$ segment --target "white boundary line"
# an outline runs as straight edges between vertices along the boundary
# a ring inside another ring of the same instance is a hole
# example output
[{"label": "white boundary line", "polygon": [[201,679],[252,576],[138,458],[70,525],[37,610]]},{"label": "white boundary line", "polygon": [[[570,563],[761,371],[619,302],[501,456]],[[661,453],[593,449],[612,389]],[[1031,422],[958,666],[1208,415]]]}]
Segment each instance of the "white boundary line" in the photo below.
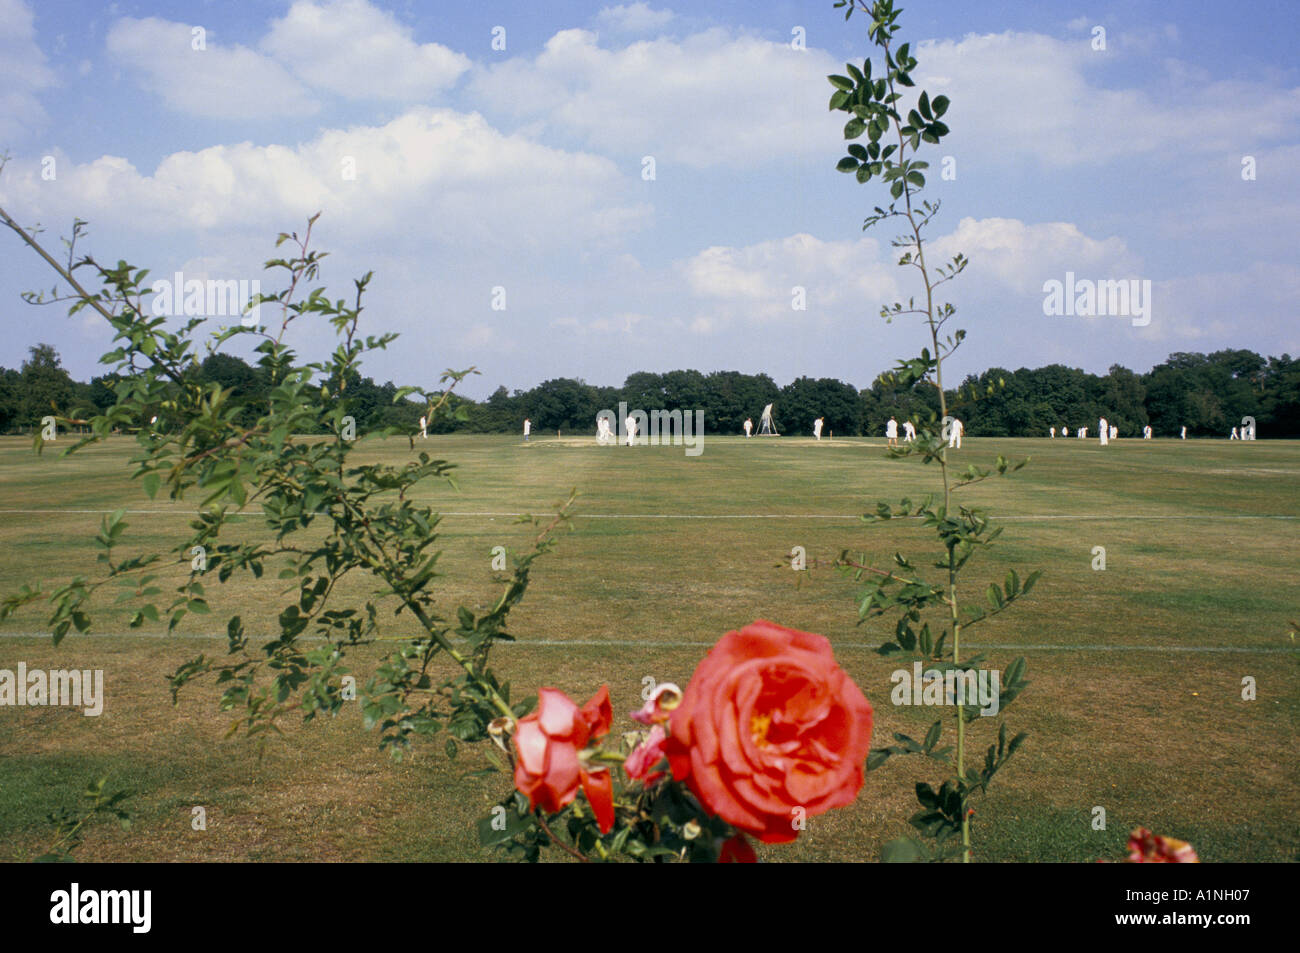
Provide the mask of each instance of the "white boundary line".
[{"label": "white boundary line", "polygon": [[[966,646],[968,650],[1065,651],[1155,652],[1160,653],[1237,653],[1264,654],[1300,652],[1300,644],[1296,648],[1257,646],[1139,646],[1094,644],[1074,645],[1024,644],[984,644]],[[543,647],[612,647],[689,648],[712,647],[716,642],[691,640],[597,640],[575,639],[571,640],[537,639],[512,642],[495,642],[496,647],[514,648]],[[105,633],[81,633],[69,632],[66,638],[130,638],[192,640],[203,639],[226,640],[225,634],[171,634],[155,632]],[[836,649],[877,650],[879,643],[832,641],[832,647]],[[50,638],[50,632],[0,632],[0,638]],[[312,641],[324,641],[320,637],[308,635],[302,638]],[[251,641],[261,636],[250,636]]]},{"label": "white boundary line", "polygon": [[[1300,515],[1203,514],[1163,515],[1096,515],[1044,514],[999,516],[990,514],[992,521],[1025,521],[1048,520],[1090,521],[1189,520],[1222,521],[1264,520],[1300,520]],[[860,515],[844,514],[617,514],[576,512],[573,519],[611,519],[615,520],[656,519],[704,520],[829,520],[860,521]],[[69,514],[110,515],[115,510],[56,508],[42,509],[0,509],[0,514]],[[512,518],[530,515],[544,515],[546,511],[540,508],[535,512],[434,512],[441,517],[474,518]],[[125,515],[177,515],[192,517],[199,515],[200,511],[180,509],[127,509]],[[229,513],[228,517],[248,516],[253,514]]]}]

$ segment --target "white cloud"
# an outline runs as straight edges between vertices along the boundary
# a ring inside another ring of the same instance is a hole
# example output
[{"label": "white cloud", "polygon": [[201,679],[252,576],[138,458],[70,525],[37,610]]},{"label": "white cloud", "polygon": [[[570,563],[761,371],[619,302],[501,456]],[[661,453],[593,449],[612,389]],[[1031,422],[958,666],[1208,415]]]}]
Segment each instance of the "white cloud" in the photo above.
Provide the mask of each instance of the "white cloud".
[{"label": "white cloud", "polygon": [[195,49],[190,26],[156,18],[136,19],[127,17],[115,21],[107,35],[107,52],[122,66],[139,74],[145,87],[160,96],[170,108],[190,115],[223,119],[267,118],[314,112],[319,108],[298,81],[276,61],[244,46],[223,47],[215,43],[212,35],[204,35],[203,49]]},{"label": "white cloud", "polygon": [[809,315],[828,315],[864,301],[878,303],[898,297],[898,284],[889,264],[881,260],[878,242],[867,237],[853,241],[823,241],[811,235],[802,233],[738,248],[722,246],[710,246],[678,265],[692,293],[708,302],[712,315],[699,325],[701,330],[712,330],[723,316],[743,321],[772,321],[802,314],[794,309],[795,287],[803,289]]},{"label": "white cloud", "polygon": [[1259,142],[1282,136],[1291,137],[1300,118],[1300,90],[1233,80],[1201,81],[1165,65],[1169,80],[1158,97],[1144,88],[1110,88],[1092,80],[1092,72],[1114,62],[1092,50],[1086,38],[1065,41],[1038,34],[1009,32],[919,43],[917,87],[948,95],[954,104],[946,117],[955,131],[943,144],[948,149],[971,147],[986,155],[1023,154],[1058,168],[1140,157],[1155,158],[1175,151],[1205,153],[1239,150],[1242,140]]},{"label": "white cloud", "polygon": [[[147,176],[122,157],[105,156],[81,165],[58,155],[60,190],[42,189],[36,161],[11,165],[1,186],[39,217],[63,216],[130,221],[139,228],[171,233],[193,230],[254,228],[277,232],[323,209],[332,225],[370,237],[391,230],[421,235],[423,243],[517,253],[598,240],[611,241],[644,225],[650,212],[609,160],[587,154],[564,152],[494,130],[481,116],[421,106],[382,126],[331,130],[300,146],[238,144],[170,154]],[[344,179],[344,162],[349,159],[356,178]]]},{"label": "white cloud", "polygon": [[1043,282],[1050,279],[1064,280],[1065,271],[1073,271],[1081,278],[1132,278],[1140,263],[1121,239],[1114,237],[1101,240],[1090,238],[1072,223],[1056,222],[1030,225],[1016,219],[990,218],[979,220],[968,217],[960,220],[954,231],[938,238],[928,246],[927,261],[931,267],[948,262],[959,252],[971,262],[955,282],[994,283],[1014,292],[1041,295]]},{"label": "white cloud", "polygon": [[[869,342],[908,349],[917,341],[916,317],[904,316],[887,326],[878,318],[880,307],[915,297],[920,303],[925,291],[914,269],[897,267],[895,251],[866,236],[855,241],[826,241],[807,234],[799,234],[742,247],[712,246],[677,264],[677,269],[695,298],[695,315],[683,317],[692,332],[708,335],[731,327],[777,329],[787,335],[802,327],[815,341],[834,334],[860,348],[863,317],[874,324]],[[950,232],[936,238],[925,246],[931,270],[961,251],[972,263],[952,284],[942,285],[936,302],[953,301],[962,313],[953,328],[966,326],[965,322],[995,315],[1004,334],[1044,334],[1042,282],[1073,270],[1080,279],[1145,278],[1140,261],[1119,238],[1092,239],[1071,222],[1028,224],[1015,219],[964,219]],[[806,289],[807,312],[793,310],[792,289],[797,285]]]},{"label": "white cloud", "polygon": [[46,57],[36,42],[33,13],[22,0],[0,0],[0,142],[11,142],[20,136],[44,125],[48,118],[39,98],[40,92],[56,84],[55,74],[47,65]]},{"label": "white cloud", "polygon": [[469,58],[437,43],[416,43],[409,28],[365,0],[298,0],[281,19],[273,21],[259,48],[220,45],[214,35],[204,34],[203,49],[193,49],[191,25],[156,18],[115,20],[107,36],[107,50],[123,66],[140,74],[144,85],[175,111],[207,118],[230,119],[267,118],[317,112],[320,107],[309,90],[327,91],[351,99],[374,99],[422,102],[455,83],[470,66]]},{"label": "white cloud", "polygon": [[[843,72],[843,62],[823,50],[794,51],[787,42],[716,28],[679,38],[664,37],[621,45],[582,28],[558,31],[535,58],[515,58],[477,73],[470,89],[492,107],[543,130],[573,136],[600,150],[702,167],[741,163],[748,167],[780,157],[823,155],[837,147],[840,123],[826,115],[827,73]],[[1120,33],[1106,55],[1093,51],[1087,34],[1066,40],[1035,33],[1008,32],[918,43],[918,82],[932,94],[946,93],[954,103],[947,117],[955,130],[944,146],[1000,158],[1024,156],[1054,168],[1104,163],[1120,159],[1159,159],[1171,152],[1207,154],[1239,149],[1243,139],[1261,144],[1292,137],[1300,115],[1300,91],[1275,79],[1247,82],[1199,76],[1176,60],[1155,63],[1159,76],[1144,85],[1116,85],[1115,62],[1176,42],[1176,31],[1155,29]]]},{"label": "white cloud", "polygon": [[794,51],[789,44],[713,29],[678,40],[661,38],[614,49],[600,44],[595,33],[575,28],[556,33],[534,59],[512,59],[476,75],[471,89],[493,107],[522,120],[542,120],[561,133],[577,136],[593,147],[620,155],[654,155],[658,162],[678,162],[699,168],[735,162],[749,167],[788,155],[824,155],[839,139],[839,126],[824,114],[830,88],[825,78],[838,64],[822,51]]},{"label": "white cloud", "polygon": [[674,19],[675,15],[670,9],[654,10],[645,3],[639,1],[631,4],[621,4],[601,9],[596,17],[596,22],[599,27],[621,33],[644,33],[658,30]]},{"label": "white cloud", "polygon": [[416,43],[409,28],[399,23],[392,15],[363,0],[334,0],[327,2],[297,0],[284,17],[274,22],[262,45],[265,51],[288,66],[309,85],[353,99],[387,99],[419,102],[451,86],[470,66],[469,58],[437,43]]}]

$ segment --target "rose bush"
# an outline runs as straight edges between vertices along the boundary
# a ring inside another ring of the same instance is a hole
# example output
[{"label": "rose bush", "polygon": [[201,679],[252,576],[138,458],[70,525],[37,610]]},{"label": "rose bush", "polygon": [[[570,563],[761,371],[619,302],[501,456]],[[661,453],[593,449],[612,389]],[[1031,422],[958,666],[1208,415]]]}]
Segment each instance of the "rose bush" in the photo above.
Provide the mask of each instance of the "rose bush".
[{"label": "rose bush", "polygon": [[684,782],[710,812],[766,843],[789,842],[798,835],[796,820],[851,803],[863,783],[863,765],[870,748],[873,708],[847,674],[835,662],[828,639],[761,620],[725,635],[699,664],[670,720],[670,733],[665,746],[675,780]]}]

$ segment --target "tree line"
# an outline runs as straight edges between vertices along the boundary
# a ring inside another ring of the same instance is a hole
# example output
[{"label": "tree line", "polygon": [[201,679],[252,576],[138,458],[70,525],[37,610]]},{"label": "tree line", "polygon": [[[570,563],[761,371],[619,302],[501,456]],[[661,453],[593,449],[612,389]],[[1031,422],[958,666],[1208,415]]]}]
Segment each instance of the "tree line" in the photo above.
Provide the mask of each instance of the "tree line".
[{"label": "tree line", "polygon": [[[1045,436],[1050,427],[1095,427],[1103,415],[1125,436],[1136,436],[1149,424],[1157,436],[1176,436],[1185,425],[1190,436],[1225,436],[1247,416],[1254,417],[1261,437],[1300,437],[1300,362],[1287,355],[1266,358],[1245,349],[1205,353],[1176,353],[1143,375],[1116,364],[1103,376],[1058,364],[1035,369],[993,369],[968,377],[947,396],[970,436]],[[901,422],[938,412],[938,394],[929,386],[894,387],[884,374],[864,390],[837,379],[801,377],[781,387],[769,375],[724,371],[675,370],[663,373],[635,372],[620,387],[591,385],[576,379],[555,377],[526,390],[499,388],[482,402],[454,395],[449,403],[455,413],[432,424],[430,432],[516,433],[528,417],[536,432],[594,432],[596,414],[603,409],[618,413],[620,401],[630,410],[703,410],[706,433],[740,434],[745,419],[757,420],[765,404],[773,403],[778,432],[806,434],[819,416],[830,434],[880,436],[890,416]],[[0,432],[28,432],[51,412],[87,417],[110,406],[118,379],[108,375],[83,383],[72,380],[52,345],[38,344],[19,370],[0,368]],[[389,425],[415,431],[424,403],[397,398],[398,386],[358,376],[348,382],[349,407],[361,432]],[[197,381],[221,385],[251,423],[261,412],[271,387],[263,369],[233,355],[213,354],[192,368]]]}]

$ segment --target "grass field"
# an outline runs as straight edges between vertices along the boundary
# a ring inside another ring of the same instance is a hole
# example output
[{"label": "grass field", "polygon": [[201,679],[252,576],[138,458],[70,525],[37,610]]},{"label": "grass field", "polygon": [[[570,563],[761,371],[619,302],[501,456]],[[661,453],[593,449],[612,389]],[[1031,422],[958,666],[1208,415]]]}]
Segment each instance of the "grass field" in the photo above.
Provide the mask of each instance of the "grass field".
[{"label": "grass field", "polygon": [[[1045,571],[1032,596],[970,637],[1000,668],[1024,654],[1031,684],[1005,717],[1031,737],[975,810],[976,860],[1077,861],[1120,856],[1128,830],[1139,824],[1192,842],[1206,861],[1300,860],[1300,658],[1288,622],[1300,618],[1300,442],[1120,440],[1107,447],[1072,439],[967,439],[959,459],[988,464],[997,453],[1033,459],[1023,471],[960,491],[1005,522],[1004,537],[965,576],[968,600],[1009,569]],[[432,437],[420,447],[457,463],[459,490],[428,483],[423,493],[442,513],[446,605],[485,605],[499,590],[489,566],[492,546],[523,547],[527,535],[510,514],[548,512],[575,486],[581,494],[573,531],[539,565],[510,629],[521,642],[496,649],[495,665],[522,693],[554,684],[581,702],[608,681],[621,731],[647,677],[686,684],[697,661],[720,635],[760,617],[824,635],[876,709],[876,744],[925,728],[935,713],[889,703],[891,662],[873,651],[892,632],[892,619],[857,625],[854,581],[827,566],[843,548],[868,551],[882,566],[896,550],[929,557],[934,542],[913,524],[866,525],[857,518],[878,500],[922,495],[934,486],[938,470],[887,458],[880,440],[706,438],[703,455],[688,458],[680,447],[612,448],[536,435],[526,446],[513,437]],[[133,830],[96,824],[78,854],[85,860],[483,860],[472,825],[509,787],[506,777],[464,777],[487,764],[468,746],[452,761],[437,742],[397,765],[381,754],[356,709],[265,743],[226,734],[214,685],[200,682],[171,706],[165,676],[197,652],[221,653],[225,618],[239,611],[251,631],[271,632],[279,584],[270,571],[260,584],[209,585],[213,615],[188,619],[178,635],[128,630],[129,610],[104,603],[92,633],[52,646],[37,605],[0,624],[0,668],[103,668],[107,701],[99,718],[62,708],[0,708],[0,860],[28,860],[51,842],[48,810],[75,806],[88,779],[102,775],[132,791]],[[190,502],[151,501],[127,478],[132,445],[125,437],[65,459],[32,454],[29,440],[4,437],[0,452],[0,595],[37,580],[47,588],[96,568],[93,538],[104,512],[128,506],[128,547],[169,549],[185,538]],[[854,806],[813,818],[796,844],[759,850],[765,861],[874,861],[883,842],[907,832],[915,781],[940,773],[897,759],[870,773]],[[362,457],[407,458],[406,440],[361,450]],[[807,549],[809,571],[792,573],[787,557],[796,544]],[[974,725],[976,751],[996,732],[992,717]],[[207,831],[191,830],[191,808],[206,807]],[[1257,680],[1257,700],[1241,699],[1245,676]],[[1106,571],[1091,568],[1096,545],[1106,547]],[[1092,829],[1097,806],[1107,810],[1106,831]]]}]

